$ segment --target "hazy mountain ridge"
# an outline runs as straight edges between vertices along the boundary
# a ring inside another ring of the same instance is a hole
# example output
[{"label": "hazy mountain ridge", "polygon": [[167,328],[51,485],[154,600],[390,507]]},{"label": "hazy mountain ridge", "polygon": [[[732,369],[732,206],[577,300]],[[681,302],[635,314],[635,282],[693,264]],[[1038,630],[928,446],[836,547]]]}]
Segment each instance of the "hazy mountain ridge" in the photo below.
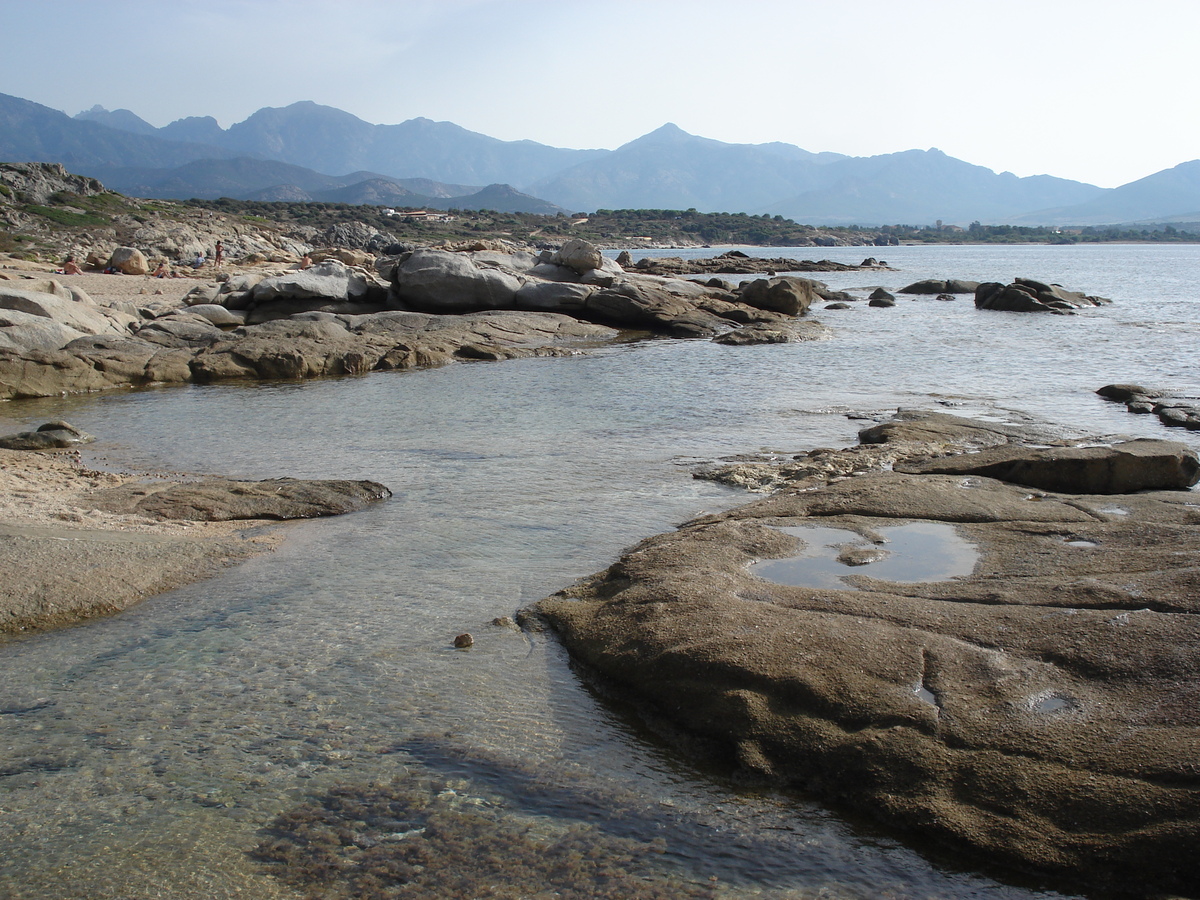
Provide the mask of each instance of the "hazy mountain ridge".
[{"label": "hazy mountain ridge", "polygon": [[826,184],[773,205],[765,211],[802,221],[817,220],[834,224],[869,224],[943,220],[960,224],[972,221],[1004,222],[1050,197],[1060,198],[1052,203],[1082,203],[1104,193],[1104,188],[1045,175],[1020,178],[1010,173],[998,173],[948,156],[937,149],[909,151],[832,163],[822,171]]},{"label": "hazy mountain ridge", "polygon": [[203,158],[231,158],[235,153],[216,146],[167,141],[155,136],[137,134],[94,121],[76,120],[59,111],[22,99],[0,94],[0,159],[13,162],[60,162],[72,171],[89,175],[92,167],[118,164],[131,167],[172,167]]},{"label": "hazy mountain ridge", "polygon": [[[435,181],[474,184],[531,182],[548,170],[557,170],[606,152],[556,148],[530,141],[504,141],[470,131],[452,123],[417,118],[395,125],[374,125],[341,110],[304,100],[283,108],[262,108],[246,119],[223,130],[211,117],[180,119],[156,131],[160,137],[178,140],[202,140],[238,154],[273,159],[322,172],[365,170],[384,172],[390,176],[421,177]],[[111,112],[104,123],[117,128],[130,119]],[[96,108],[83,115],[96,118]]]},{"label": "hazy mountain ridge", "polygon": [[[1020,178],[955,159],[935,150],[911,150],[865,158],[811,152],[787,143],[732,144],[691,135],[671,123],[613,150],[565,150],[529,141],[500,141],[448,123],[416,118],[396,125],[373,125],[343,111],[306,101],[279,108],[265,108],[225,130],[207,116],[182,119],[143,135],[150,126],[129,110],[108,111],[96,106],[73,119],[46,107],[0,94],[0,158],[64,162],[75,171],[101,178],[122,192],[178,197],[190,190],[197,197],[317,196],[328,192],[388,205],[404,205],[405,190],[424,200],[464,201],[482,190],[472,185],[516,185],[493,193],[496,199],[583,211],[605,208],[695,209],[781,215],[803,222],[864,225],[933,223],[1107,224],[1185,216],[1200,208],[1200,162],[1184,164],[1112,190],[1046,175]],[[355,177],[323,175],[331,171],[354,171]]]},{"label": "hazy mountain ridge", "polygon": [[1087,201],[1068,206],[1046,209],[1018,217],[1015,221],[1020,224],[1030,223],[1062,225],[1094,225],[1118,222],[1196,222],[1200,216],[1200,159],[1185,162],[1105,192]]}]

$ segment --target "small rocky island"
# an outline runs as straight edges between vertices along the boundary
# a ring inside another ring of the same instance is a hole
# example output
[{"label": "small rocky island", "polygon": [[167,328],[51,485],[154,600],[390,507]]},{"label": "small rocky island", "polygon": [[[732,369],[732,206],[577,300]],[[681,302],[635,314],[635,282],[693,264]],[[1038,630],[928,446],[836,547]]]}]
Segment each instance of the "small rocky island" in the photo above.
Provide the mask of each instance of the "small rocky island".
[{"label": "small rocky island", "polygon": [[1148,440],[1098,446],[1036,446],[1018,429],[936,414],[904,414],[862,432],[857,448],[813,451],[782,462],[739,461],[702,474],[775,491],[762,499],[641,542],[608,569],[525,610],[523,624],[554,629],[588,678],[638,706],[650,724],[688,750],[770,783],[793,786],[889,824],[920,844],[941,843],[1023,871],[1050,874],[1071,890],[1085,885],[1150,894],[1193,891],[1200,882],[1200,782],[1195,763],[1200,750],[1200,511],[1190,487],[1200,478],[1200,461],[1184,445]]}]

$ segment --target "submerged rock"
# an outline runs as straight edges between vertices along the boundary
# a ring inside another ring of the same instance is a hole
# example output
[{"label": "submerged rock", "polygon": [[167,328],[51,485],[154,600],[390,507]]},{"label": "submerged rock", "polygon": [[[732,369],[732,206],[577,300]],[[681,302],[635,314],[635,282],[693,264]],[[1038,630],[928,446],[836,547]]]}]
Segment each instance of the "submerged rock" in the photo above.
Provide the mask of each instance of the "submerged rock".
[{"label": "submerged rock", "polygon": [[392,493],[380,483],[368,481],[322,480],[303,480],[282,478],[256,482],[210,479],[193,482],[131,483],[93,493],[89,499],[94,508],[109,512],[134,513],[158,519],[181,521],[224,521],[254,519],[286,520],[337,515],[362,509],[371,502],[388,498]]},{"label": "submerged rock", "polygon": [[34,431],[0,437],[0,448],[14,450],[39,450],[67,448],[92,442],[96,439],[91,435],[63,421],[53,421],[41,425]]}]

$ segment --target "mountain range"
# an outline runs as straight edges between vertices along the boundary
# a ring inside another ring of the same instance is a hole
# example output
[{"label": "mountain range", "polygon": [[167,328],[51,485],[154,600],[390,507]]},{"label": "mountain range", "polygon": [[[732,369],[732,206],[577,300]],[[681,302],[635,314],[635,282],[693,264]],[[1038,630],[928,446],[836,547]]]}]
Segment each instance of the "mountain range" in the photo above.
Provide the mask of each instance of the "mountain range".
[{"label": "mountain range", "polygon": [[805,150],[787,143],[732,144],[692,135],[670,123],[613,150],[570,150],[528,141],[502,141],[451,124],[418,117],[396,125],[374,125],[341,110],[305,101],[281,108],[265,108],[225,130],[211,117],[184,118],[157,129],[127,109],[109,111],[98,105],[73,117],[27,100],[0,94],[0,160],[62,162],[69,170],[98,178],[111,188],[137,197],[308,200],[412,207],[467,208],[546,213],[629,208],[684,209],[778,215],[814,225],[970,223],[1085,225],[1200,219],[1200,160],[1190,161],[1112,190],[1052,176],[1019,177],[977,166],[932,149],[859,157]]}]

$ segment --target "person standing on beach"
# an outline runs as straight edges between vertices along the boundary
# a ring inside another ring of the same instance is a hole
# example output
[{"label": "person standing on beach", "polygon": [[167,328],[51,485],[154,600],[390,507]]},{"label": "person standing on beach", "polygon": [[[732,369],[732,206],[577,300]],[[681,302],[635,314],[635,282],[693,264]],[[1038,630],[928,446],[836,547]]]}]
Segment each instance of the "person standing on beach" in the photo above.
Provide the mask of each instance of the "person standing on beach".
[{"label": "person standing on beach", "polygon": [[216,268],[219,269],[222,267],[223,259],[223,245],[221,241],[216,242],[214,260]]}]

